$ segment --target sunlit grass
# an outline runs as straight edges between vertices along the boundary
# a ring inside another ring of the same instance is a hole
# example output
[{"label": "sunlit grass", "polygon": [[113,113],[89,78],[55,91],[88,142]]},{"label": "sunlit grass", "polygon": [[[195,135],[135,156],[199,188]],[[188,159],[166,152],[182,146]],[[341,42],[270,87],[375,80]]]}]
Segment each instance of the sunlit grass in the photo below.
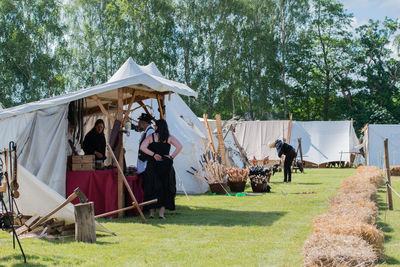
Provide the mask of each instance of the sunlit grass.
[{"label": "sunlit grass", "polygon": [[[138,217],[100,221],[107,227],[118,234],[116,236],[98,235],[96,244],[75,243],[71,238],[63,241],[53,241],[24,239],[22,244],[30,264],[35,265],[134,266],[152,265],[157,266],[190,266],[230,265],[253,266],[300,266],[302,262],[301,250],[304,242],[311,233],[311,220],[317,215],[325,212],[328,208],[328,198],[336,194],[342,180],[354,173],[355,169],[307,169],[305,174],[295,173],[292,184],[282,184],[282,173],[272,177],[272,193],[243,197],[203,195],[177,196],[177,211],[166,213],[167,220],[153,219],[143,225]],[[393,229],[387,235],[393,236],[386,245],[386,252],[392,262],[399,262],[396,256],[399,246],[399,216],[400,202],[396,199],[394,216],[387,214],[386,221],[388,229]],[[0,232],[0,266],[13,266],[23,261],[18,248],[12,250],[12,239],[6,232]],[[312,194],[296,194],[303,192],[316,192]],[[251,192],[251,187],[247,185],[246,191]]]},{"label": "sunlit grass", "polygon": [[[384,185],[379,191],[379,206],[380,210],[379,215],[378,225],[384,232],[385,239],[384,248],[384,263],[380,266],[400,266],[400,197],[393,192],[392,191],[393,207],[394,209],[391,211],[387,209],[387,199],[386,188]],[[392,186],[400,195],[400,177],[398,176],[396,177],[392,177]]]}]

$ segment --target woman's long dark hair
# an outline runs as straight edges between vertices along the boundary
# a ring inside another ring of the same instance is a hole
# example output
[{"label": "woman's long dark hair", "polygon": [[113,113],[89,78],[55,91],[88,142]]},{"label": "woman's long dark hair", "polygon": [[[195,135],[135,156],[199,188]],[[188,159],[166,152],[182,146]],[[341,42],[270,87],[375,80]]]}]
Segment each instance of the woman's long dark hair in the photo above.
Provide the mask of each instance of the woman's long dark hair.
[{"label": "woman's long dark hair", "polygon": [[169,133],[168,126],[166,121],[162,119],[158,120],[157,119],[156,124],[157,128],[156,133],[158,133],[159,137],[159,142],[167,142],[170,135]]},{"label": "woman's long dark hair", "polygon": [[[97,119],[99,120],[96,120],[95,124],[91,131],[95,132],[96,133],[97,133],[96,128],[97,125],[99,124],[103,124],[103,128],[104,126],[105,128],[105,124],[103,120],[101,119]],[[103,130],[100,134],[104,135],[104,128],[103,129]]]}]

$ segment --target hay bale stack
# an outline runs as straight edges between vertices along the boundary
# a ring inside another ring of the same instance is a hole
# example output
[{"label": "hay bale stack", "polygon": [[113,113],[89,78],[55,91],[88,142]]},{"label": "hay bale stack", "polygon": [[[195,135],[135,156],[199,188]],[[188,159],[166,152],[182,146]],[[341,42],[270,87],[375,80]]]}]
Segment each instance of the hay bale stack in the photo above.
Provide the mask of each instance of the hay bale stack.
[{"label": "hay bale stack", "polygon": [[393,176],[400,176],[400,166],[391,166],[390,169],[390,175]]},{"label": "hay bale stack", "polygon": [[329,214],[325,214],[317,216],[313,220],[313,233],[327,233],[341,235],[349,235],[356,236],[364,240],[372,246],[378,257],[380,256],[382,251],[383,245],[383,236],[382,232],[378,230],[375,226],[360,221],[355,218],[349,216],[339,217]]},{"label": "hay bale stack", "polygon": [[361,201],[357,203],[348,202],[344,202],[339,205],[331,205],[330,209],[328,210],[328,214],[338,217],[349,217],[355,220],[365,223],[371,224],[375,224],[375,219],[377,215],[378,211],[378,207],[374,202],[368,201]]},{"label": "hay bale stack", "polygon": [[305,266],[372,266],[376,260],[380,258],[382,254],[384,236],[381,231],[376,228],[375,222],[378,211],[378,207],[376,201],[378,186],[382,184],[383,180],[383,173],[376,167],[363,167],[358,168],[356,174],[344,180],[339,191],[339,195],[330,199],[330,207],[327,213],[317,216],[313,220],[313,235],[307,240],[303,249],[304,263]]},{"label": "hay bale stack", "polygon": [[303,262],[304,266],[373,266],[378,259],[373,249],[367,242],[360,238],[350,235],[340,235],[325,233],[318,233],[310,236],[305,243],[303,250]]}]

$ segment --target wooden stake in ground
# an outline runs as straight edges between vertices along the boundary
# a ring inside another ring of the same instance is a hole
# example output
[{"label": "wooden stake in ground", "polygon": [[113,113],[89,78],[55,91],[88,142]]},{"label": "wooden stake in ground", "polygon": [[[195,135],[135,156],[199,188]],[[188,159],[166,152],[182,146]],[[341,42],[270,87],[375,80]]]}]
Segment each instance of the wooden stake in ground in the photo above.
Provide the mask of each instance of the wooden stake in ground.
[{"label": "wooden stake in ground", "polygon": [[216,152],[215,147],[213,141],[210,129],[208,123],[207,118],[207,114],[203,114],[204,123],[207,131],[211,147],[212,150],[215,155]]},{"label": "wooden stake in ground", "polygon": [[388,202],[388,206],[389,210],[393,210],[392,193],[390,186],[391,186],[390,169],[389,159],[388,144],[388,140],[387,137],[384,141],[384,146],[385,160],[386,176],[387,190]]},{"label": "wooden stake in ground", "polygon": [[226,166],[226,161],[225,148],[223,135],[222,130],[221,118],[220,114],[217,114],[216,117],[217,138],[218,140],[218,153],[220,156],[222,161],[222,165],[225,166]]},{"label": "wooden stake in ground", "polygon": [[95,223],[94,216],[94,205],[92,201],[87,203],[81,203],[74,206],[75,220],[75,241],[82,242],[95,243],[96,241]]},{"label": "wooden stake in ground", "polygon": [[290,121],[289,119],[288,129],[286,141],[289,145],[290,143],[291,134],[292,122],[292,114],[290,114]]}]

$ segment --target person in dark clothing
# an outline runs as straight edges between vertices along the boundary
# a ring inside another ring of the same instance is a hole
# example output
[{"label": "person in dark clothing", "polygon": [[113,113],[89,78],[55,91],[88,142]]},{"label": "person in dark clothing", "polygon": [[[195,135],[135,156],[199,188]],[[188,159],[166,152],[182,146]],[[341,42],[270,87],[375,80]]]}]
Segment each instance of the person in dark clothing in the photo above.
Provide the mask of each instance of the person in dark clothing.
[{"label": "person in dark clothing", "polygon": [[[150,218],[154,218],[155,208],[160,208],[159,213],[159,219],[165,219],[164,215],[165,209],[174,210],[175,208],[176,183],[175,176],[175,172],[173,166],[173,160],[182,149],[181,143],[173,136],[169,134],[168,126],[165,120],[156,120],[155,133],[148,136],[142,143],[139,149],[151,158],[147,161],[146,169],[144,173],[143,185],[144,191],[144,202],[154,199],[158,199],[158,203],[147,206],[150,208],[149,213]],[[170,154],[171,144],[175,147],[174,153]]]},{"label": "person in dark clothing", "polygon": [[276,148],[278,153],[278,157],[282,158],[282,155],[285,155],[284,164],[284,181],[282,182],[291,182],[291,166],[293,161],[296,157],[296,152],[294,148],[290,145],[283,141],[278,139],[278,140],[270,142],[268,147],[272,148],[274,147]]},{"label": "person in dark clothing", "polygon": [[100,160],[104,161],[106,157],[105,156],[106,142],[104,134],[104,122],[102,119],[98,119],[95,123],[95,125],[86,135],[83,142],[83,146],[82,147],[85,153],[85,155],[95,155],[95,161]]}]

